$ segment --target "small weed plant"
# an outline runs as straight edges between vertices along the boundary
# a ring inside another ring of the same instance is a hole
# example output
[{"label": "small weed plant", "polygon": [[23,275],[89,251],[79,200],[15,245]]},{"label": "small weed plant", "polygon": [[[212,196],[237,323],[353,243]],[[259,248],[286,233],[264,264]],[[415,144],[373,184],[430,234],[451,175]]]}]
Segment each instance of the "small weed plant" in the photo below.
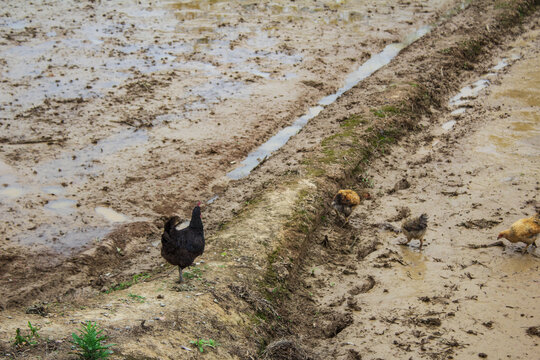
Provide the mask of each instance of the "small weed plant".
[{"label": "small weed plant", "polygon": [[103,330],[95,323],[89,321],[79,329],[79,334],[72,333],[73,341],[70,342],[75,346],[76,352],[73,352],[81,359],[89,360],[108,359],[113,352],[109,348],[117,344],[103,344],[109,338],[105,335],[103,335]]},{"label": "small weed plant", "polygon": [[16,346],[35,345],[37,344],[37,340],[39,337],[39,328],[32,326],[31,322],[29,320],[28,323],[29,333],[22,335],[21,332],[20,328],[16,328],[16,333],[14,341],[14,345]]},{"label": "small weed plant", "polygon": [[201,269],[197,267],[192,267],[190,271],[184,271],[183,274],[184,278],[189,279],[201,279],[203,274]]},{"label": "small weed plant", "polygon": [[132,279],[124,282],[119,283],[114,286],[111,287],[107,290],[104,292],[108,294],[115,291],[123,290],[130,287],[135,284],[136,284],[141,281],[143,281],[151,277],[148,273],[140,273],[142,274],[138,274],[134,275]]},{"label": "small weed plant", "polygon": [[130,298],[141,303],[144,303],[145,301],[145,297],[140,295],[129,293],[128,296]]},{"label": "small weed plant", "polygon": [[205,352],[204,351],[204,347],[210,347],[215,349],[219,344],[212,339],[204,340],[206,339],[200,339],[198,340],[194,340],[190,341],[190,343],[196,345],[201,353]]}]

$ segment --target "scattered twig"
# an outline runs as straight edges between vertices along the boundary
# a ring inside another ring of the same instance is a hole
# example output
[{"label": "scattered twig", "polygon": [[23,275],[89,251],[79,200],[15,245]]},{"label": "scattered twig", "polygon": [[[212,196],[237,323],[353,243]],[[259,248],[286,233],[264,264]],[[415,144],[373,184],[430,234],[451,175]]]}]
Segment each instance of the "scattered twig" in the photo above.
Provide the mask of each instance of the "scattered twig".
[{"label": "scattered twig", "polygon": [[499,247],[505,247],[504,242],[500,240],[489,244],[483,244],[479,245],[475,244],[468,244],[468,247],[474,249],[483,248],[494,247],[498,246]]},{"label": "scattered twig", "polygon": [[7,138],[0,138],[0,143],[10,145],[20,145],[35,144],[46,143],[50,144],[57,143],[62,143],[66,141],[66,138],[54,139],[50,137],[43,137],[38,139],[18,140],[11,140]]}]

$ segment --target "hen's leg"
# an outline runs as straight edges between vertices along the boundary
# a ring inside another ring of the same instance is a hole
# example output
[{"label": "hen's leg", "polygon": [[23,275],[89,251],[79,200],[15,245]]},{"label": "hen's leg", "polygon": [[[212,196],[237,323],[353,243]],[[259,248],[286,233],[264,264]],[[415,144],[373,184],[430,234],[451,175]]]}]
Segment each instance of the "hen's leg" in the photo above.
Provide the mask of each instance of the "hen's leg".
[{"label": "hen's leg", "polygon": [[182,269],[179,265],[178,270],[179,268],[179,281],[177,282],[182,283],[183,283]]},{"label": "hen's leg", "polygon": [[410,240],[411,242],[412,237],[407,236],[407,241],[403,243],[404,242],[400,243],[398,244],[400,245],[404,245],[404,246],[409,244]]},{"label": "hen's leg", "polygon": [[337,218],[340,219],[341,219],[340,213],[339,213],[337,209],[334,208],[335,213]]}]

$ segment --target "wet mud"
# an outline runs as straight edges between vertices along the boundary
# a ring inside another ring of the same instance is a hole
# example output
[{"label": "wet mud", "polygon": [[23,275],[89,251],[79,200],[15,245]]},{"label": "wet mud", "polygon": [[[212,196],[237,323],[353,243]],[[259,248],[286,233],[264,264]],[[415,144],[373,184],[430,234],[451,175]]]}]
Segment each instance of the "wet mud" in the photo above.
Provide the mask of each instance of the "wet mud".
[{"label": "wet mud", "polygon": [[[394,5],[384,2],[264,2],[256,3],[210,1],[182,2],[97,2],[69,3],[58,1],[45,4],[7,3],[0,20],[3,80],[0,85],[0,207],[4,274],[0,280],[8,285],[33,282],[33,270],[16,265],[25,258],[47,273],[62,273],[55,265],[104,251],[110,255],[129,242],[133,251],[125,257],[145,256],[159,238],[159,229],[165,216],[187,213],[198,200],[207,204],[206,230],[213,231],[236,214],[255,193],[250,181],[236,182],[297,132],[333,98],[388,61],[430,25],[463,3],[448,1],[416,2]],[[118,239],[126,225],[146,222],[145,230],[137,239]],[[34,296],[23,291],[2,300],[1,306],[28,301]],[[100,262],[114,264],[113,278],[125,272],[117,259]],[[150,269],[148,265],[129,267],[132,274]],[[160,257],[150,250],[149,265]],[[247,155],[261,145],[264,154]],[[367,59],[382,52],[381,62]],[[247,157],[249,164],[247,172],[240,162]],[[87,269],[93,273],[110,270]],[[263,181],[273,181],[273,175]]]},{"label": "wet mud", "polygon": [[[254,3],[213,1],[141,4],[129,1],[115,7],[106,2],[72,3],[73,25],[52,14],[55,6],[43,6],[43,22],[36,27],[17,2],[9,3],[0,22],[2,51],[9,55],[0,67],[9,77],[2,82],[1,117],[0,164],[2,227],[0,288],[6,296],[1,298],[0,353],[8,358],[70,359],[69,335],[85,320],[99,321],[116,344],[114,358],[144,359],[207,358],[325,359],[534,357],[538,323],[537,292],[538,249],[522,254],[520,245],[492,246],[498,232],[533,211],[539,187],[538,112],[538,21],[534,19],[496,39],[471,61],[449,69],[439,57],[424,58],[436,46],[442,54],[478,23],[490,23],[500,9],[486,0],[474,4],[446,1],[393,3],[331,2]],[[397,110],[383,106],[385,99],[409,101],[406,89],[425,86],[408,80],[435,73],[429,88],[439,96],[427,112],[419,101],[410,105],[420,113],[408,133],[387,152],[380,152],[354,180],[343,178],[343,161],[356,161],[340,148],[353,147],[339,132],[363,125],[361,117],[351,124],[350,116],[366,112],[383,121]],[[203,217],[208,237],[206,252],[186,274],[186,285],[174,284],[178,271],[161,260],[159,238],[165,216],[175,213],[186,219],[195,201],[203,200]],[[303,221],[316,213],[338,184],[354,182],[354,188],[367,190],[372,196],[355,209],[347,226],[325,212],[311,233]],[[344,93],[348,77],[391,44],[408,43],[406,37],[426,25],[441,27],[400,52],[386,67]],[[405,247],[399,228],[404,217],[429,212],[428,232],[421,252],[415,240]],[[44,341],[32,348],[12,347],[12,336],[30,320],[39,326]],[[289,141],[258,155],[253,152],[282,130]],[[191,340],[215,338],[220,345],[201,354]],[[15,64],[20,50],[38,65]],[[57,41],[81,40],[68,53]],[[326,172],[313,168],[313,158],[322,159]],[[71,69],[62,62],[75,57],[79,62]],[[339,147],[328,152],[328,137]],[[21,91],[35,83],[37,91]]]},{"label": "wet mud", "polygon": [[[403,141],[392,152],[371,164],[366,175],[370,180],[372,199],[359,206],[351,216],[350,226],[344,228],[338,218],[331,216],[321,230],[330,241],[331,246],[312,249],[309,266],[304,269],[303,297],[307,293],[315,313],[307,312],[306,331],[316,332],[333,316],[340,316],[339,332],[326,341],[327,335],[311,336],[303,332],[298,342],[313,350],[312,355],[322,359],[350,359],[357,353],[363,359],[396,358],[456,359],[475,358],[534,358],[538,344],[534,331],[540,312],[537,300],[540,294],[537,288],[540,253],[535,246],[522,253],[526,244],[497,241],[497,234],[519,219],[535,214],[539,192],[540,155],[538,98],[540,86],[537,70],[540,59],[537,44],[538,29],[534,27],[505,48],[483,74],[472,77],[455,96],[449,98],[447,112],[439,114],[428,132],[422,132]],[[428,230],[421,250],[417,239],[405,246],[406,239],[399,229],[405,216],[417,216],[428,213]],[[454,112],[459,105],[463,111]]]},{"label": "wet mud", "polygon": [[[93,238],[68,246],[64,234],[92,227],[105,231],[123,221],[149,221],[179,211],[189,211],[193,203],[213,199],[242,169],[237,165],[251,151],[290,124],[297,118],[305,123],[311,116],[301,116],[322,98],[350,82],[347,77],[371,55],[433,21],[451,5],[451,1],[416,2],[398,5],[349,1],[291,2],[287,1],[248,3],[239,1],[69,2],[57,1],[44,4],[24,4],[14,1],[5,4],[0,20],[3,81],[0,85],[0,114],[1,188],[4,240],[5,246],[34,244],[69,255],[91,245]],[[255,155],[261,159],[278,148],[270,146],[265,153]],[[108,216],[100,209],[105,207],[121,215]],[[288,134],[281,142],[298,131],[297,127],[292,131],[282,130]]]}]

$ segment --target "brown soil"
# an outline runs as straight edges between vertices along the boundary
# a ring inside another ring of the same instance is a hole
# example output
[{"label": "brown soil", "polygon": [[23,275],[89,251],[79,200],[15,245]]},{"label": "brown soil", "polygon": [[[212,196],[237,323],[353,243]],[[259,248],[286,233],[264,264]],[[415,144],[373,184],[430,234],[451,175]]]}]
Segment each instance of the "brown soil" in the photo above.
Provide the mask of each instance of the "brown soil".
[{"label": "brown soil", "polygon": [[[156,193],[141,196],[125,182],[127,198],[114,198],[119,192],[103,190],[104,205],[129,202],[129,198],[157,205],[143,216],[154,219],[119,226],[108,238],[69,259],[41,252],[28,252],[7,242],[0,257],[2,300],[0,354],[9,358],[69,358],[69,335],[82,321],[93,320],[105,328],[115,346],[115,357],[132,359],[229,358],[307,359],[312,358],[372,359],[381,358],[461,358],[492,357],[532,358],[537,341],[534,332],[540,314],[536,306],[537,250],[522,256],[513,244],[502,251],[497,247],[471,249],[467,245],[493,242],[496,234],[516,219],[531,213],[538,190],[538,78],[538,20],[534,18],[522,28],[511,26],[521,16],[489,1],[478,1],[455,15],[398,56],[396,60],[328,107],[275,155],[245,179],[229,184],[218,179],[228,170],[227,162],[238,158],[261,141],[247,142],[243,152],[208,165],[190,184],[205,183],[205,189],[184,188],[181,193],[163,191],[179,180],[161,169],[163,183],[144,183]],[[210,195],[220,193],[220,198],[204,209],[204,219],[209,226],[207,250],[191,273],[192,277],[184,286],[175,285],[176,270],[163,263],[159,256],[160,217],[179,208],[186,214],[194,190]],[[517,52],[522,58],[493,76],[487,92],[469,101],[465,114],[451,116],[448,101],[460,88],[476,81],[503,57],[508,58]],[[360,190],[366,188],[372,196],[355,210],[348,226],[343,227],[326,208],[334,191],[342,185]],[[413,216],[425,211],[431,216],[424,250],[399,246],[399,222],[409,211]],[[42,340],[38,346],[15,348],[9,344],[17,327],[23,329],[28,319],[41,327]],[[220,345],[200,355],[190,339],[216,339]],[[171,163],[173,145],[157,153],[161,162]],[[162,167],[157,162],[151,167],[141,167],[138,180]],[[100,293],[125,280],[132,280],[128,289]],[[224,149],[208,148],[198,154],[223,154]],[[440,127],[452,119],[457,121],[449,131]],[[149,274],[134,281],[132,275],[142,273]],[[135,213],[114,207],[131,217]],[[307,86],[315,90],[320,86],[310,82]]]}]

